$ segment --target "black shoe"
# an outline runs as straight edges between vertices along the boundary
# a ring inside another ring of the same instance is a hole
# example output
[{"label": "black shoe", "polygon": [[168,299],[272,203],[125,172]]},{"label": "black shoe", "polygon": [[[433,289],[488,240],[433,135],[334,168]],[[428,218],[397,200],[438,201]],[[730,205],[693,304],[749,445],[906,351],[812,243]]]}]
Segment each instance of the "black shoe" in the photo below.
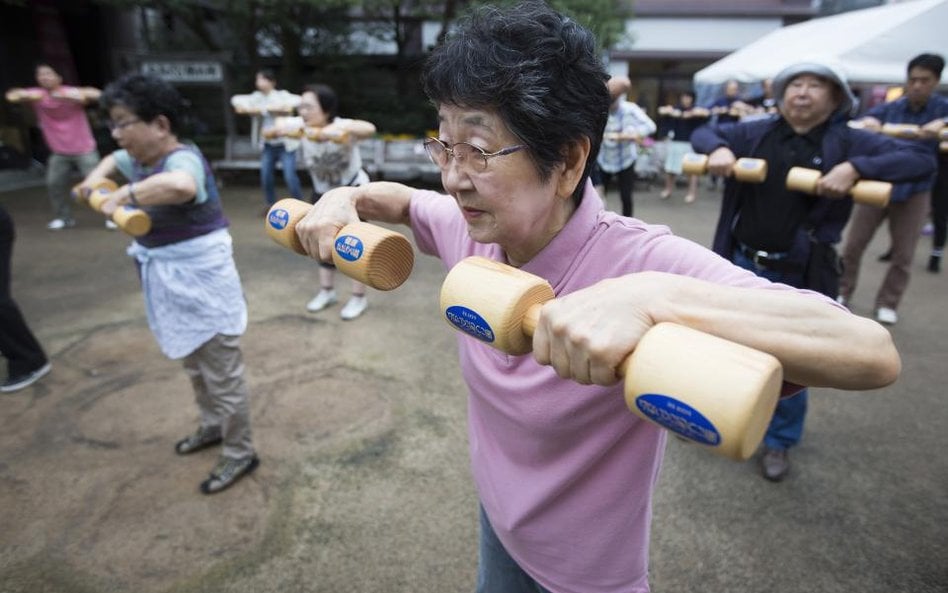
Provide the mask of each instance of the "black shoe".
[{"label": "black shoe", "polygon": [[891,261],[892,256],[892,252],[891,248],[888,250],[879,256],[878,255],[877,261],[882,262],[886,262]]},{"label": "black shoe", "polygon": [[175,445],[175,450],[178,455],[187,455],[218,444],[222,442],[222,439],[220,427],[200,427],[195,433],[179,441]]},{"label": "black shoe", "polygon": [[932,273],[939,273],[940,271],[941,255],[931,255],[928,263],[927,270]]},{"label": "black shoe", "polygon": [[235,459],[222,456],[206,480],[201,483],[200,488],[201,492],[205,494],[213,494],[222,491],[230,486],[242,477],[251,473],[259,466],[259,460],[256,455],[252,455],[241,459]]},{"label": "black shoe", "polygon": [[50,372],[52,363],[48,362],[38,369],[28,373],[14,377],[10,377],[7,381],[0,385],[0,392],[14,392],[26,388],[34,383]]},{"label": "black shoe", "polygon": [[761,465],[762,475],[768,480],[775,482],[779,482],[788,474],[790,467],[788,452],[786,449],[771,449],[765,447],[763,456],[761,458]]}]

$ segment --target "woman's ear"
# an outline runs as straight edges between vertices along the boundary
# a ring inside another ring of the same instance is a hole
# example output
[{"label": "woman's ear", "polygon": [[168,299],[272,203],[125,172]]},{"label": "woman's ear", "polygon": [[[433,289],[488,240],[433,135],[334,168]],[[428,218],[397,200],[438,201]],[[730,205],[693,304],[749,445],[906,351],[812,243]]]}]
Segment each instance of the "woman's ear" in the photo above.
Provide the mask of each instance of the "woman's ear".
[{"label": "woman's ear", "polygon": [[171,127],[170,122],[165,115],[158,115],[154,121],[160,128],[163,132],[167,133],[171,133]]},{"label": "woman's ear", "polygon": [[588,137],[584,136],[568,145],[562,171],[557,186],[557,195],[561,197],[571,197],[573,194],[584,172],[591,147],[591,143]]}]

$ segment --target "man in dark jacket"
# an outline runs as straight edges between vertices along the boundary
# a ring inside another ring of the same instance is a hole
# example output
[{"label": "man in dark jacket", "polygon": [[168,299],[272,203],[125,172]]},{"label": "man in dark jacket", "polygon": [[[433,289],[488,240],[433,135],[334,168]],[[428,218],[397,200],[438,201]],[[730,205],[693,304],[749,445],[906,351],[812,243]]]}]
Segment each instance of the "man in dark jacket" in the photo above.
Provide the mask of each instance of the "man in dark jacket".
[{"label": "man in dark jacket", "polygon": [[[709,173],[728,177],[713,245],[715,252],[763,277],[794,286],[815,289],[833,298],[837,297],[840,268],[835,248],[854,204],[847,195],[859,178],[898,182],[930,176],[935,167],[934,159],[923,150],[901,141],[846,126],[854,100],[844,76],[829,66],[817,63],[798,63],[785,68],[774,79],[774,94],[778,100],[779,113],[763,120],[705,126],[695,131],[690,140],[696,152],[709,154]],[[761,459],[763,476],[777,482],[790,471],[787,450],[801,440],[808,396],[805,390],[779,402],[764,440],[764,454]],[[759,184],[739,182],[729,177],[737,157],[762,158],[769,164],[765,180]],[[788,169],[797,166],[822,171],[814,196],[786,189]]]},{"label": "man in dark jacket", "polygon": [[[944,210],[944,180],[936,187],[934,174],[925,179],[894,188],[890,204],[885,209],[873,208],[860,204],[854,208],[852,219],[842,250],[845,271],[840,282],[841,302],[847,303],[856,289],[862,255],[878,228],[887,220],[891,241],[888,269],[875,296],[874,308],[877,321],[891,325],[898,321],[897,309],[910,281],[912,263],[921,230],[931,208],[936,222]],[[939,135],[945,127],[948,116],[948,99],[935,94],[944,65],[944,59],[939,55],[926,53],[915,57],[907,65],[906,96],[870,109],[860,121],[865,130],[879,131],[884,124],[910,124],[919,126],[919,135],[911,142],[923,147],[936,159],[939,153]],[[929,270],[938,271],[945,244],[944,222],[934,238],[932,255],[929,262]]]}]

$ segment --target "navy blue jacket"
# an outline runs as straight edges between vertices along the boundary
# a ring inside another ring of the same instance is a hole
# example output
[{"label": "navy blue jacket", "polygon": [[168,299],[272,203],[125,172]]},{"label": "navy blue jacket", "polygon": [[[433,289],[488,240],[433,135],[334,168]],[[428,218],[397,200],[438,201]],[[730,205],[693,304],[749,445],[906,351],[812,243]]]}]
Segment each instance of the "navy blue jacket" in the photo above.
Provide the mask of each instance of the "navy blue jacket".
[{"label": "navy blue jacket", "polygon": [[[840,118],[833,121],[827,129],[822,143],[822,172],[826,173],[838,164],[848,160],[859,173],[861,178],[893,182],[902,182],[922,179],[933,174],[937,163],[928,150],[918,143],[907,142],[875,133],[848,127],[844,119]],[[698,153],[709,154],[719,147],[728,147],[737,158],[753,157],[764,136],[775,128],[781,119],[779,114],[766,119],[726,124],[702,126],[691,135],[693,149]],[[806,259],[810,239],[829,244],[837,244],[851,211],[853,203],[851,198],[836,199],[816,198],[808,217],[805,227],[800,229],[794,250],[800,259]],[[734,246],[732,231],[740,212],[737,183],[731,176],[725,184],[721,213],[715,233],[712,249],[724,257],[731,259]]]}]

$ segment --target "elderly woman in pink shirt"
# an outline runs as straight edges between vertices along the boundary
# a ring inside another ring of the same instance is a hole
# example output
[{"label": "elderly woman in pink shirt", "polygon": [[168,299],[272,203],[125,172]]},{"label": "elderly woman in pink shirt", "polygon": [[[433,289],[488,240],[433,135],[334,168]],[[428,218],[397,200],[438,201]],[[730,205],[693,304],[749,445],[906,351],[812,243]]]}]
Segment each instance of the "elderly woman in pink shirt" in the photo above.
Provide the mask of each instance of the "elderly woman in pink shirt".
[{"label": "elderly woman in pink shirt", "polygon": [[509,264],[548,280],[558,297],[542,306],[531,355],[509,356],[465,334],[459,337],[460,365],[468,391],[471,466],[481,505],[481,535],[477,591],[591,593],[648,591],[648,550],[652,494],[660,468],[667,433],[627,411],[616,370],[646,331],[659,322],[672,321],[770,353],[782,363],[787,383],[867,390],[893,382],[900,371],[900,358],[887,331],[871,320],[854,316],[825,297],[766,281],[661,227],[606,211],[587,178],[604,130],[610,100],[595,40],[588,30],[537,1],[505,9],[485,7],[462,24],[445,44],[433,50],[423,73],[424,86],[439,115],[438,137],[426,141],[430,157],[441,169],[445,195],[385,181],[329,191],[296,228],[309,255],[328,262],[335,234],[344,224],[362,219],[410,225],[419,249],[441,259],[446,269],[472,254]]}]

